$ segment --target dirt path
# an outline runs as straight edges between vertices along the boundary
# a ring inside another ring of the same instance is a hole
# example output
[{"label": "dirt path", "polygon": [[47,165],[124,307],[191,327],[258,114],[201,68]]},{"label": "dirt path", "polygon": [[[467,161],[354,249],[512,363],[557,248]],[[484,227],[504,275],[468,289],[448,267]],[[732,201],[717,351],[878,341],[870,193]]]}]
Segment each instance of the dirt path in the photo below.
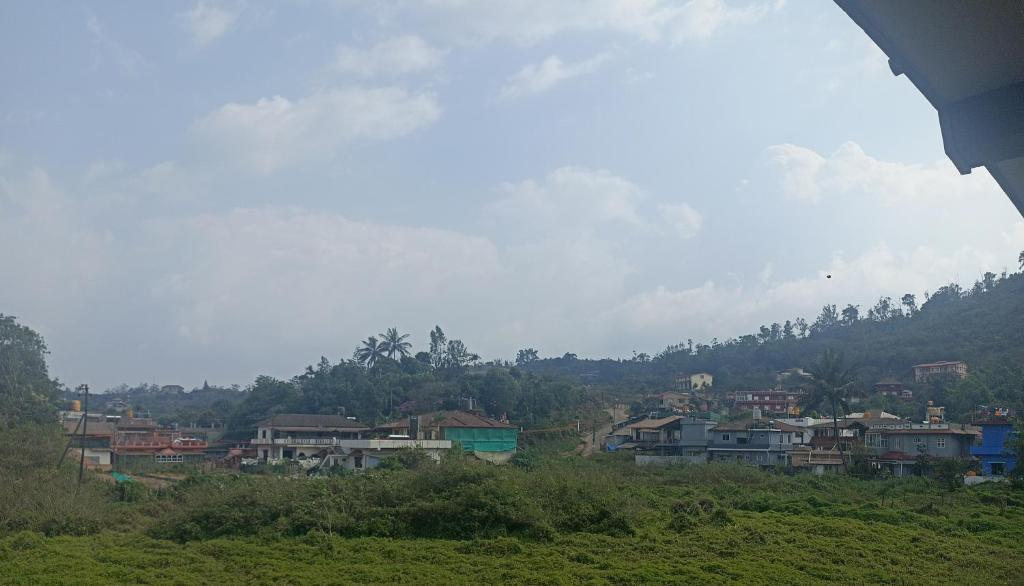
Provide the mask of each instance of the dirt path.
[{"label": "dirt path", "polygon": [[[588,457],[600,451],[602,439],[611,432],[614,426],[613,419],[596,429],[596,433],[586,432],[581,434],[582,442],[582,448],[577,452],[584,457]],[[612,408],[608,408],[604,410],[610,417],[614,418],[616,410]]]}]

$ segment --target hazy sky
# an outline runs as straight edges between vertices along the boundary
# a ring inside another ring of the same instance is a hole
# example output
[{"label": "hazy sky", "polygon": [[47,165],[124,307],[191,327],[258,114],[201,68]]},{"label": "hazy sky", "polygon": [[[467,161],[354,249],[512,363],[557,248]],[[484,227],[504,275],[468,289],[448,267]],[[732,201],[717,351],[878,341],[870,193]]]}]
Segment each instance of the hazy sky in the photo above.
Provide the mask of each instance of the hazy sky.
[{"label": "hazy sky", "polygon": [[5,2],[0,7],[0,308],[41,332],[51,347],[52,372],[66,382],[102,388],[124,382],[248,384],[258,373],[289,377],[320,357],[347,358],[360,339],[396,325],[421,349],[435,323],[489,360],[532,345],[544,355],[624,356],[686,340],[740,335],[772,321],[814,316],[825,302],[871,304],[881,294],[923,293],[953,279],[969,286],[984,270],[1012,269],[1024,242],[1024,221],[984,170],[961,178],[944,156],[935,112],[905,78],[893,77],[881,53],[832,2],[599,0],[241,2]]}]

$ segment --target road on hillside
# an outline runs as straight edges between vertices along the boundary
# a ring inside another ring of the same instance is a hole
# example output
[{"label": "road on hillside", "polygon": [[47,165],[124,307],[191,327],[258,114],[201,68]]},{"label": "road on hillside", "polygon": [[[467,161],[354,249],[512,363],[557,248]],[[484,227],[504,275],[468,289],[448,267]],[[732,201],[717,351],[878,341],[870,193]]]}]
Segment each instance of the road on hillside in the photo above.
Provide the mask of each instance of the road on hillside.
[{"label": "road on hillside", "polygon": [[596,433],[586,432],[581,434],[582,444],[582,448],[578,453],[586,458],[600,451],[602,439],[612,431],[614,426],[614,417],[616,413],[624,413],[624,406],[616,406],[618,407],[605,409],[605,412],[609,414],[611,420],[597,428]]}]

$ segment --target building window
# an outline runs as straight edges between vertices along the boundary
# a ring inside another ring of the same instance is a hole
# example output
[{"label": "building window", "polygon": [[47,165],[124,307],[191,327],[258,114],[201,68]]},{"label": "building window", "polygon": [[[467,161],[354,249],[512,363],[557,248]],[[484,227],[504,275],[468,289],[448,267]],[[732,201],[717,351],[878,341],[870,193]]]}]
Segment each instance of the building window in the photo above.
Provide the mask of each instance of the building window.
[{"label": "building window", "polygon": [[723,442],[724,441],[729,441],[730,439],[730,434],[722,434],[721,438]]},{"label": "building window", "polygon": [[354,467],[360,470],[363,466],[363,456],[359,455],[361,456],[355,456]]},{"label": "building window", "polygon": [[183,462],[183,455],[159,455],[159,454],[155,456],[155,461],[159,463],[178,463]]},{"label": "building window", "polygon": [[946,446],[946,438],[944,437],[940,437],[936,438],[936,447],[939,448],[945,448]]},{"label": "building window", "polygon": [[901,444],[901,439],[897,437],[893,437],[895,438],[892,438],[892,448],[896,450],[901,449],[902,445]]},{"label": "building window", "polygon": [[267,437],[267,431],[268,430],[265,429],[261,430],[261,435],[262,439],[266,439]]}]

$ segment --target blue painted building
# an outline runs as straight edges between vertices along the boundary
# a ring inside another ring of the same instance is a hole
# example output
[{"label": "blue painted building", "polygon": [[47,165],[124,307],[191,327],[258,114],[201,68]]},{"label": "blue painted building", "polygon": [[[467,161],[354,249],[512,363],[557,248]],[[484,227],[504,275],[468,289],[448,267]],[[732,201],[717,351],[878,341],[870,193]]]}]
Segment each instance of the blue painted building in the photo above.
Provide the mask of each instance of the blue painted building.
[{"label": "blue painted building", "polygon": [[982,474],[988,476],[1004,476],[1016,467],[1017,461],[1016,455],[1011,448],[1007,446],[1007,441],[1014,432],[1012,423],[1005,419],[992,419],[974,423],[982,428],[982,439],[980,445],[971,446],[971,454],[979,459]]}]

